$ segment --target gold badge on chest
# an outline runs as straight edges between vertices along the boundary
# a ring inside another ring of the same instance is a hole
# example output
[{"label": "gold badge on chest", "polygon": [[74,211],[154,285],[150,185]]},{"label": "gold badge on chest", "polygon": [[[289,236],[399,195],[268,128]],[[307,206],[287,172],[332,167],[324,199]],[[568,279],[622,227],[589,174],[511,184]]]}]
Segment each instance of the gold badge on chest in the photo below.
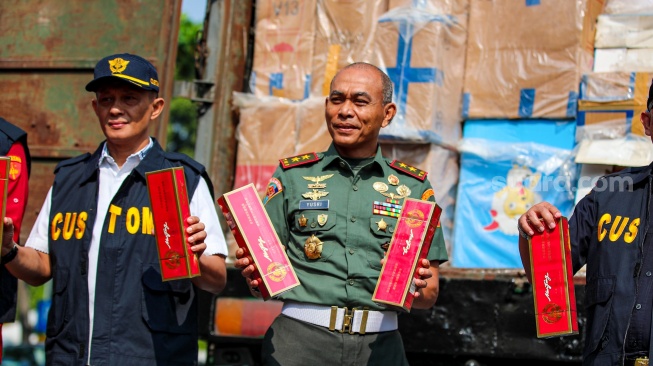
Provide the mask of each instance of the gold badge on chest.
[{"label": "gold badge on chest", "polygon": [[321,256],[323,246],[323,242],[313,234],[306,241],[304,246],[304,250],[306,255],[309,259],[319,259]]},{"label": "gold badge on chest", "polygon": [[388,192],[390,188],[387,183],[381,182],[376,182],[373,184],[373,188],[384,196],[393,200],[398,200],[407,197],[411,194],[411,190],[405,185],[399,185],[399,178],[392,174],[388,178],[388,183],[393,186],[397,186],[396,189],[396,193],[392,192]]}]

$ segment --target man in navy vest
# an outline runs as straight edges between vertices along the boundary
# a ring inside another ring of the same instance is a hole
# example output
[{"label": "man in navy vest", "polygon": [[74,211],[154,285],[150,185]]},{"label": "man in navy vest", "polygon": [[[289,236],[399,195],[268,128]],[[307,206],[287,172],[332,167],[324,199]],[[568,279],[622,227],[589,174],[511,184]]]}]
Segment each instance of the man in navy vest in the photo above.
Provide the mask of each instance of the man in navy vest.
[{"label": "man in navy vest", "polygon": [[[574,272],[586,265],[585,305],[587,309],[587,323],[583,361],[583,365],[647,365],[652,352],[653,272],[653,231],[649,230],[653,219],[653,207],[650,203],[653,177],[653,164],[644,167],[630,168],[601,178],[591,192],[578,203],[569,222],[569,230]],[[531,278],[530,268],[529,237],[548,228],[552,229],[562,214],[557,208],[545,201],[534,206],[519,218],[518,227],[520,233],[519,248],[526,275]],[[640,116],[646,135],[653,136],[653,85],[649,91],[647,108]]]},{"label": "man in navy vest", "polygon": [[[198,349],[198,320],[197,289],[218,293],[224,288],[226,279],[225,257],[227,250],[215,208],[211,182],[203,166],[183,154],[167,153],[148,133],[151,123],[162,113],[165,103],[159,96],[159,80],[155,66],[141,57],[127,53],[108,56],[98,62],[94,71],[94,78],[85,88],[95,94],[92,105],[106,139],[93,154],[86,154],[62,162],[55,168],[55,179],[25,246],[18,248],[11,239],[12,223],[6,219],[1,253],[7,269],[15,276],[32,285],[41,285],[52,278],[52,302],[46,330],[46,360],[48,365],[197,365]],[[200,259],[201,277],[163,282],[155,240],[151,228],[151,209],[144,173],[171,167],[183,167],[187,182],[191,213],[187,241]]]},{"label": "man in navy vest", "polygon": [[[28,181],[31,165],[31,159],[27,143],[27,133],[15,125],[0,117],[0,156],[7,156],[10,160],[10,168],[7,185],[7,200],[5,210],[5,216],[11,219],[15,228],[12,238],[16,243],[20,243],[19,237],[28,197]],[[17,280],[4,268],[5,258],[1,259],[0,276],[0,322],[0,363],[2,359],[2,323],[13,322],[16,316],[17,284]]]}]

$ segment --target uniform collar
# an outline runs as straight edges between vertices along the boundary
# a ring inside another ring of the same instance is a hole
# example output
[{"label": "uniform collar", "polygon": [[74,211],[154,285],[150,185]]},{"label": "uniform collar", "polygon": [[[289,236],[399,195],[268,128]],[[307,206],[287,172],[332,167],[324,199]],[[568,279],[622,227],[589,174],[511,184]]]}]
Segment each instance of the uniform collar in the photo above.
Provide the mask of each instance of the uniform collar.
[{"label": "uniform collar", "polygon": [[[339,164],[341,161],[347,164],[344,158],[340,156],[332,142],[327,151],[323,152],[323,159],[325,166],[329,166],[332,164]],[[376,153],[374,157],[373,164],[381,169],[383,165],[384,159],[383,155],[382,155],[380,146],[377,143],[377,149]]]},{"label": "uniform collar", "polygon": [[[164,152],[155,138],[150,138],[150,144],[142,150],[135,154],[141,159],[140,163],[136,166],[132,172],[132,174],[136,173],[144,179],[145,177],[145,172],[161,169],[162,167],[164,156]],[[101,159],[103,156],[105,147],[106,145],[104,140],[91,156],[86,165],[83,177],[80,184],[90,180],[97,175],[98,170]]]},{"label": "uniform collar", "polygon": [[[153,139],[150,136],[149,142],[144,148],[126,158],[128,161],[132,159],[137,159],[141,162],[143,160],[149,151],[154,145]],[[109,154],[107,145],[105,140],[103,144],[101,154],[98,163],[99,167],[103,162],[108,161],[116,162],[110,154]]]}]

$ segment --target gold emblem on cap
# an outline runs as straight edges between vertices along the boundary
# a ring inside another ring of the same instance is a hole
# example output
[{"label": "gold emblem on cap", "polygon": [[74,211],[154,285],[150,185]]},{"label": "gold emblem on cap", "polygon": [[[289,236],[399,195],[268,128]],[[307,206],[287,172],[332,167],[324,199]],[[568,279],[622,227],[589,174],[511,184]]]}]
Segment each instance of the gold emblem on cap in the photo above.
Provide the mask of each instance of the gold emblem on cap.
[{"label": "gold emblem on cap", "polygon": [[116,58],[112,60],[107,61],[109,62],[111,72],[115,74],[116,73],[122,73],[126,68],[130,61],[127,61],[121,58]]},{"label": "gold emblem on cap", "polygon": [[313,200],[317,200],[329,194],[329,192],[321,191],[319,191],[315,189],[314,188],[312,192],[307,192],[303,194],[302,193],[302,197]]},{"label": "gold emblem on cap", "polygon": [[324,183],[319,183],[332,177],[335,174],[329,174],[327,175],[323,175],[318,177],[304,176],[303,177],[304,179],[315,183],[311,184],[308,184],[308,188],[311,189],[322,189],[326,188],[326,184]]},{"label": "gold emblem on cap", "polygon": [[323,227],[326,223],[328,219],[328,215],[326,214],[319,214],[317,217],[317,221],[320,226]]},{"label": "gold emblem on cap", "polygon": [[308,238],[305,242],[304,250],[306,255],[309,259],[317,259],[321,257],[322,250],[323,246],[323,242],[313,234]]},{"label": "gold emblem on cap", "polygon": [[308,220],[302,213],[302,215],[299,219],[298,217],[298,222],[300,227],[306,227],[307,225]]},{"label": "gold emblem on cap", "polygon": [[387,228],[387,223],[381,217],[381,220],[376,222],[378,228],[377,229],[378,232],[380,230],[386,232]]}]

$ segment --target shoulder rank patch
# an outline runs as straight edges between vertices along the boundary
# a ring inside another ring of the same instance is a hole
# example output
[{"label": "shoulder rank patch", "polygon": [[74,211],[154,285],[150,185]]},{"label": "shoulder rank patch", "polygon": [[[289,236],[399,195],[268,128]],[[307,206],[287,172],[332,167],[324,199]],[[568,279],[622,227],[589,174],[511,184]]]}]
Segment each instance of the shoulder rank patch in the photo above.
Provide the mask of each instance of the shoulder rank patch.
[{"label": "shoulder rank patch", "polygon": [[316,153],[307,153],[291,157],[280,159],[281,166],[285,169],[291,168],[309,163],[314,162],[320,160]]},{"label": "shoulder rank patch", "polygon": [[391,167],[397,170],[414,177],[422,181],[426,180],[427,172],[424,171],[397,160],[393,160],[390,164]]}]

